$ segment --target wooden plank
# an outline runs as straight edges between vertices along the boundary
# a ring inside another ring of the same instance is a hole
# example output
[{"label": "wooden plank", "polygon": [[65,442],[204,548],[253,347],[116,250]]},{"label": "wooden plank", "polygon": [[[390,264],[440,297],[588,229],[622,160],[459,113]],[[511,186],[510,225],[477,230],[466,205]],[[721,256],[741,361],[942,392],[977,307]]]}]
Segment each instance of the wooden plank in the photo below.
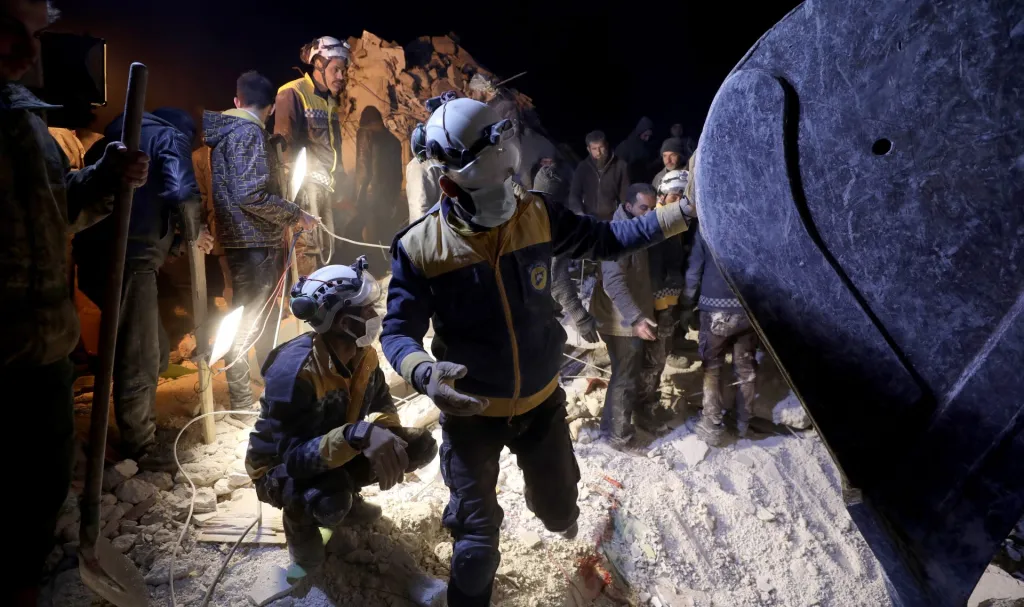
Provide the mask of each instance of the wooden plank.
[{"label": "wooden plank", "polygon": [[[193,243],[189,248],[189,260],[192,289],[193,316],[196,328],[196,341],[202,351],[209,347],[209,328],[206,324],[208,317],[208,308],[205,263],[205,254],[199,249],[198,244]],[[214,413],[212,374],[209,368],[208,361],[202,359],[199,364],[200,414]],[[204,444],[211,444],[216,440],[215,417],[211,415],[201,419],[202,436]]]},{"label": "wooden plank", "polygon": [[[254,493],[241,500],[225,502],[224,509],[208,520],[198,524],[199,530],[198,540],[202,542],[227,543],[236,542],[253,522],[257,515],[258,510]],[[281,510],[262,504],[262,522],[246,534],[242,544],[286,544]]]}]

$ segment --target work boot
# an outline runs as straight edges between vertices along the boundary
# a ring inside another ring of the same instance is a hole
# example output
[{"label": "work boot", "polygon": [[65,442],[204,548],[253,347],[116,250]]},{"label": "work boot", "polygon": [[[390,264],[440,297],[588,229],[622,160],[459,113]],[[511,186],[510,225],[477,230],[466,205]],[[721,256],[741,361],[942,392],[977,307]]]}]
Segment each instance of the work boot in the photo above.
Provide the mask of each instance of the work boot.
[{"label": "work boot", "polygon": [[185,464],[195,460],[194,454],[189,450],[179,448],[178,457],[178,462],[174,461],[173,442],[169,444],[151,443],[136,453],[133,458],[141,471],[177,473],[177,463]]},{"label": "work boot", "polygon": [[707,444],[714,447],[720,447],[725,436],[726,429],[724,423],[714,424],[707,415],[702,414],[700,419],[694,428],[696,435]]},{"label": "work boot", "polygon": [[560,535],[567,540],[571,540],[576,538],[579,530],[578,526],[578,522],[574,522],[570,527],[563,531],[559,532]]},{"label": "work boot", "polygon": [[288,569],[288,578],[293,579],[301,578],[318,571],[325,561],[326,555],[323,537],[318,526],[315,521],[308,520],[303,516],[291,516],[286,511],[282,518],[289,553],[293,566]]},{"label": "work boot", "polygon": [[372,523],[381,518],[382,514],[382,508],[375,504],[366,501],[358,493],[353,496],[353,502],[351,508],[342,520],[339,526],[346,527],[352,527],[366,525]]}]

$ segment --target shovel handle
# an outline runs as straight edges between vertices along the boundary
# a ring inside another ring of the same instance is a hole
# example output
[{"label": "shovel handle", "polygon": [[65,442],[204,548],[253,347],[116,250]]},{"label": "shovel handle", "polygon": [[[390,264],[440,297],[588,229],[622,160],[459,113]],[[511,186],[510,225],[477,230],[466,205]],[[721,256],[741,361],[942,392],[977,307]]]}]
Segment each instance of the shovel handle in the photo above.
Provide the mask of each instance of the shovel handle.
[{"label": "shovel handle", "polygon": [[[100,519],[99,514],[108,425],[112,375],[115,355],[128,233],[134,187],[122,184],[116,196],[112,216],[115,223],[115,237],[111,247],[110,269],[101,318],[99,342],[100,367],[96,380],[91,413],[85,491],[83,499],[80,531],[81,551],[87,555],[93,555],[99,532]],[[127,89],[122,136],[121,140],[130,152],[138,152],[149,70],[145,65],[136,62],[131,64]]]}]

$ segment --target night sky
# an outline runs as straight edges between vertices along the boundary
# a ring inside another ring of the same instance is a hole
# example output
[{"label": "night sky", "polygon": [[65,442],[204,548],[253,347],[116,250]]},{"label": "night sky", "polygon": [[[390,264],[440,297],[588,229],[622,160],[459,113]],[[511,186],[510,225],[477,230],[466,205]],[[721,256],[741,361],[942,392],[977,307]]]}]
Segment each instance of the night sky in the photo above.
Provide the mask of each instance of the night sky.
[{"label": "night sky", "polygon": [[611,5],[576,2],[517,2],[498,17],[498,2],[391,2],[384,0],[329,2],[182,0],[157,4],[132,0],[55,0],[65,15],[54,30],[86,33],[108,39],[108,107],[98,111],[100,127],[122,108],[128,64],[137,59],[150,67],[149,108],[172,105],[192,110],[200,106],[215,110],[231,107],[235,77],[245,69],[257,69],[281,85],[297,76],[299,47],[321,34],[343,38],[368,30],[387,40],[404,44],[419,36],[455,33],[477,61],[503,78],[528,71],[514,86],[534,99],[546,130],[582,153],[584,133],[596,128],[605,129],[613,143],[626,136],[643,114],[656,120],[656,139],[664,138],[672,122],[682,122],[688,135],[698,136],[708,107],[723,78],[762,34],[799,3],[791,0],[753,3],[741,9],[732,2],[673,3],[637,0]]}]

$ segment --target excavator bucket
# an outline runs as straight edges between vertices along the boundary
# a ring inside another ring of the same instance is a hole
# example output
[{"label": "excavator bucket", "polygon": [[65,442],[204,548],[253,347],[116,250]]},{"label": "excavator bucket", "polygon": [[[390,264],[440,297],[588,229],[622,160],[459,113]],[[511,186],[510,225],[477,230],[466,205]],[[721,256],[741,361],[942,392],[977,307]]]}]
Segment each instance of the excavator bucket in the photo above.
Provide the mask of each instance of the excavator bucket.
[{"label": "excavator bucket", "polygon": [[712,104],[700,142],[694,171],[700,227],[717,261],[840,467],[848,510],[885,570],[896,606],[963,606],[1001,543],[1024,512],[1024,202],[1024,3],[1014,0],[977,0],[962,3],[919,0],[826,0],[803,3],[762,37],[727,78]]}]

